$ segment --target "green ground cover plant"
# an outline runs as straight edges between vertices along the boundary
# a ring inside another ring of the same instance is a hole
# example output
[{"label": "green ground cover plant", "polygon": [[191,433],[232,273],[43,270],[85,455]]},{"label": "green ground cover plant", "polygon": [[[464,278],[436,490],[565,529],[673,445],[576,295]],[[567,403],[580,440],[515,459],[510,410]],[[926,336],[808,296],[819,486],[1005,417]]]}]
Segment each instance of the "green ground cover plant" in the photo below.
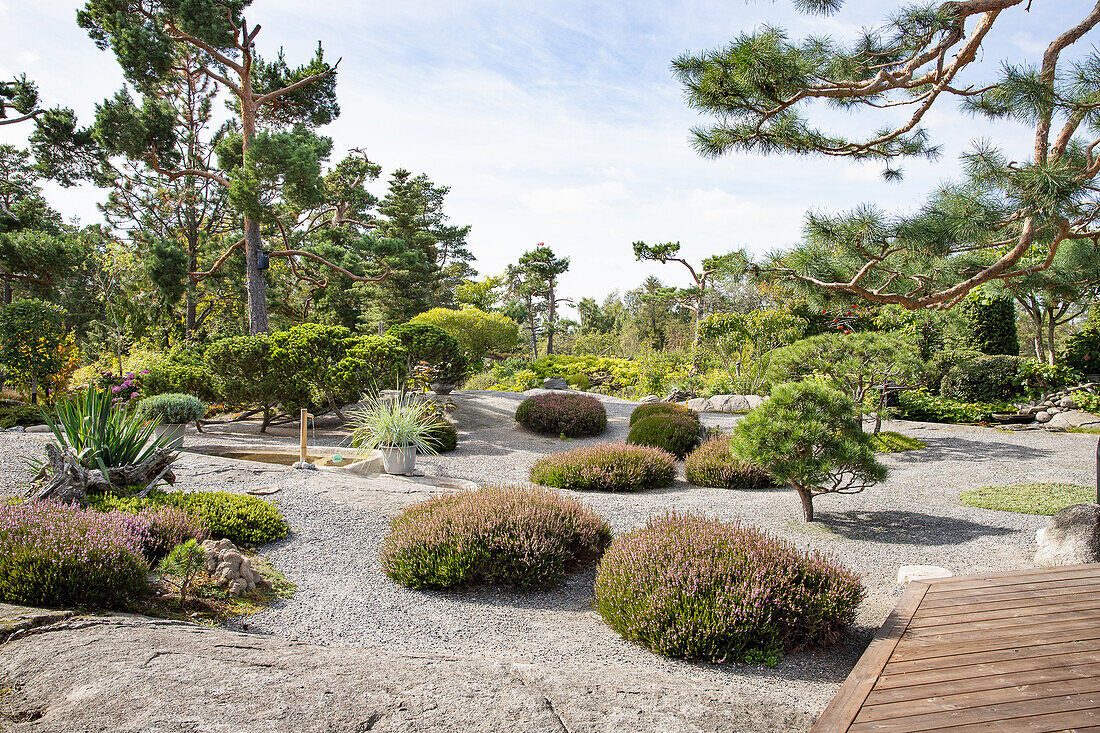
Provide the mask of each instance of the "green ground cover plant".
[{"label": "green ground cover plant", "polygon": [[1003,486],[987,486],[963,492],[959,497],[963,503],[980,508],[1039,515],[1052,515],[1070,505],[1096,501],[1096,491],[1094,487],[1063,483],[1023,483]]}]

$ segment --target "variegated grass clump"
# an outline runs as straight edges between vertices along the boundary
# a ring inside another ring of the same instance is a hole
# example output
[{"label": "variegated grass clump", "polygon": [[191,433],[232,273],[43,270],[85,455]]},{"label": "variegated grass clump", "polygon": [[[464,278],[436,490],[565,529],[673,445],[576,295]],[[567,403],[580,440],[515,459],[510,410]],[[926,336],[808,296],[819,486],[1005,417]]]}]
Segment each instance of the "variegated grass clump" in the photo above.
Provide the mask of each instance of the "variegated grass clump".
[{"label": "variegated grass clump", "polygon": [[575,490],[614,491],[630,492],[670,486],[676,478],[675,457],[658,448],[618,443],[606,443],[548,455],[535,462],[530,471],[530,481],[544,485]]},{"label": "variegated grass clump", "polygon": [[577,501],[543,489],[508,487],[487,487],[481,489],[437,497],[409,506],[393,521],[380,553],[382,568],[390,578],[412,589],[443,588],[489,584],[522,588],[553,586],[567,574],[586,568],[598,560],[612,537],[608,523]]},{"label": "variegated grass clump", "polygon": [[774,664],[783,653],[806,646],[832,644],[852,621],[865,592],[858,576],[823,554],[803,551],[786,541],[775,539],[753,528],[692,515],[669,514],[615,539],[601,560],[595,584],[598,611],[608,624],[625,638],[668,656],[719,662],[731,661]]},{"label": "variegated grass clump", "polygon": [[432,436],[438,425],[439,418],[432,404],[411,394],[404,394],[385,398],[367,397],[362,406],[349,415],[352,431],[352,445],[361,450],[392,447],[403,448],[414,446],[419,454],[434,455],[437,451]]}]

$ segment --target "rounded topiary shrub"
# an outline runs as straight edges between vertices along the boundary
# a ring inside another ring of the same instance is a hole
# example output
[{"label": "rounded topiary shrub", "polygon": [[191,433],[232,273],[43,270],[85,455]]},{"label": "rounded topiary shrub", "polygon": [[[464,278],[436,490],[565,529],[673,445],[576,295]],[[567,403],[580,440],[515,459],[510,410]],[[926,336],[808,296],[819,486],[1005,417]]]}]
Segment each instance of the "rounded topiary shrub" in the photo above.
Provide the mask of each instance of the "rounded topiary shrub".
[{"label": "rounded topiary shrub", "polygon": [[763,489],[774,485],[767,471],[759,466],[732,454],[729,436],[718,436],[703,443],[689,454],[684,463],[686,479],[692,484],[703,487],[735,489]]},{"label": "rounded topiary shrub", "polygon": [[457,447],[457,432],[453,424],[443,417],[439,417],[437,421],[433,423],[429,433],[425,438],[426,442],[434,449],[435,453],[443,453],[455,451]]},{"label": "rounded topiary shrub", "polygon": [[609,524],[578,502],[546,490],[509,487],[490,487],[472,491],[436,497],[408,507],[395,519],[379,553],[383,569],[390,578],[407,587],[418,589],[492,584],[519,587],[546,586],[559,582],[566,574],[590,566],[600,557],[610,540]]},{"label": "rounded topiary shrub", "polygon": [[52,502],[30,502],[0,506],[0,601],[33,606],[60,607],[127,608],[145,591],[149,566],[143,554],[142,541],[129,516],[119,512],[102,513]]},{"label": "rounded topiary shrub", "polygon": [[572,490],[633,491],[670,486],[676,478],[675,458],[662,449],[621,443],[612,443],[586,447],[548,455],[535,462],[530,471],[530,481],[544,485]]},{"label": "rounded topiary shrub", "polygon": [[664,414],[656,414],[638,421],[632,426],[628,435],[627,442],[633,444],[660,448],[682,460],[699,442],[699,423],[689,417]]},{"label": "rounded topiary shrub", "polygon": [[807,646],[833,643],[852,620],[865,592],[858,576],[822,554],[805,552],[785,541],[774,539],[753,528],[691,515],[669,514],[614,540],[600,563],[595,585],[598,611],[608,624],[625,638],[668,656],[719,662],[732,661],[774,663],[785,652]]},{"label": "rounded topiary shrub", "polygon": [[180,424],[194,422],[205,416],[207,405],[193,395],[177,393],[166,393],[152,396],[141,400],[138,404],[138,411],[144,418],[166,424]]},{"label": "rounded topiary shrub", "polygon": [[640,405],[631,414],[628,425],[632,426],[639,421],[648,417],[656,415],[661,415],[684,416],[689,417],[699,423],[699,418],[698,413],[692,410],[674,403],[658,402]]},{"label": "rounded topiary shrub", "polygon": [[523,401],[516,410],[515,419],[523,426],[539,433],[559,435],[572,438],[598,435],[607,428],[607,415],[603,404],[594,396],[568,393],[548,392],[530,397]]}]

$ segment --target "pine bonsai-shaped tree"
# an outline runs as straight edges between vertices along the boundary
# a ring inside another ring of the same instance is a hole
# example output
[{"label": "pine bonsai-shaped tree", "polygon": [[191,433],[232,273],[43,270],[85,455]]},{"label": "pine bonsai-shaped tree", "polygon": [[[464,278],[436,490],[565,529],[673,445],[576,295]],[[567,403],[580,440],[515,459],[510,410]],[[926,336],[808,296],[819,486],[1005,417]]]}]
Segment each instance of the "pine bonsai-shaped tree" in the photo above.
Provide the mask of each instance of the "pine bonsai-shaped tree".
[{"label": "pine bonsai-shaped tree", "polygon": [[817,381],[781,384],[772,390],[771,398],[739,423],[733,435],[731,447],[737,455],[767,469],[777,483],[791,485],[800,497],[806,522],[814,520],[813,497],[825,493],[857,493],[887,476],[887,470],[875,458],[870,435],[863,432],[853,402],[846,396]]}]

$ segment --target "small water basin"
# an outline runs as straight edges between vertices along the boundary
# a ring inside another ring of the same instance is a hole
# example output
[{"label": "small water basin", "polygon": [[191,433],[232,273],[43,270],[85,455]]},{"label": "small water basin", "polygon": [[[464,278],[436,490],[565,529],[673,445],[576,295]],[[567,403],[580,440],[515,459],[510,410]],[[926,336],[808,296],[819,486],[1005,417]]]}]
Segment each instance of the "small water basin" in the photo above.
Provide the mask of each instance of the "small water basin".
[{"label": "small water basin", "polygon": [[[244,449],[199,449],[191,452],[238,460],[244,460],[286,466],[290,466],[299,460],[299,454],[282,451],[255,451]],[[319,467],[334,467],[338,468],[349,466],[357,460],[357,456],[352,452],[348,455],[337,453],[330,455],[307,455],[307,461]]]}]

